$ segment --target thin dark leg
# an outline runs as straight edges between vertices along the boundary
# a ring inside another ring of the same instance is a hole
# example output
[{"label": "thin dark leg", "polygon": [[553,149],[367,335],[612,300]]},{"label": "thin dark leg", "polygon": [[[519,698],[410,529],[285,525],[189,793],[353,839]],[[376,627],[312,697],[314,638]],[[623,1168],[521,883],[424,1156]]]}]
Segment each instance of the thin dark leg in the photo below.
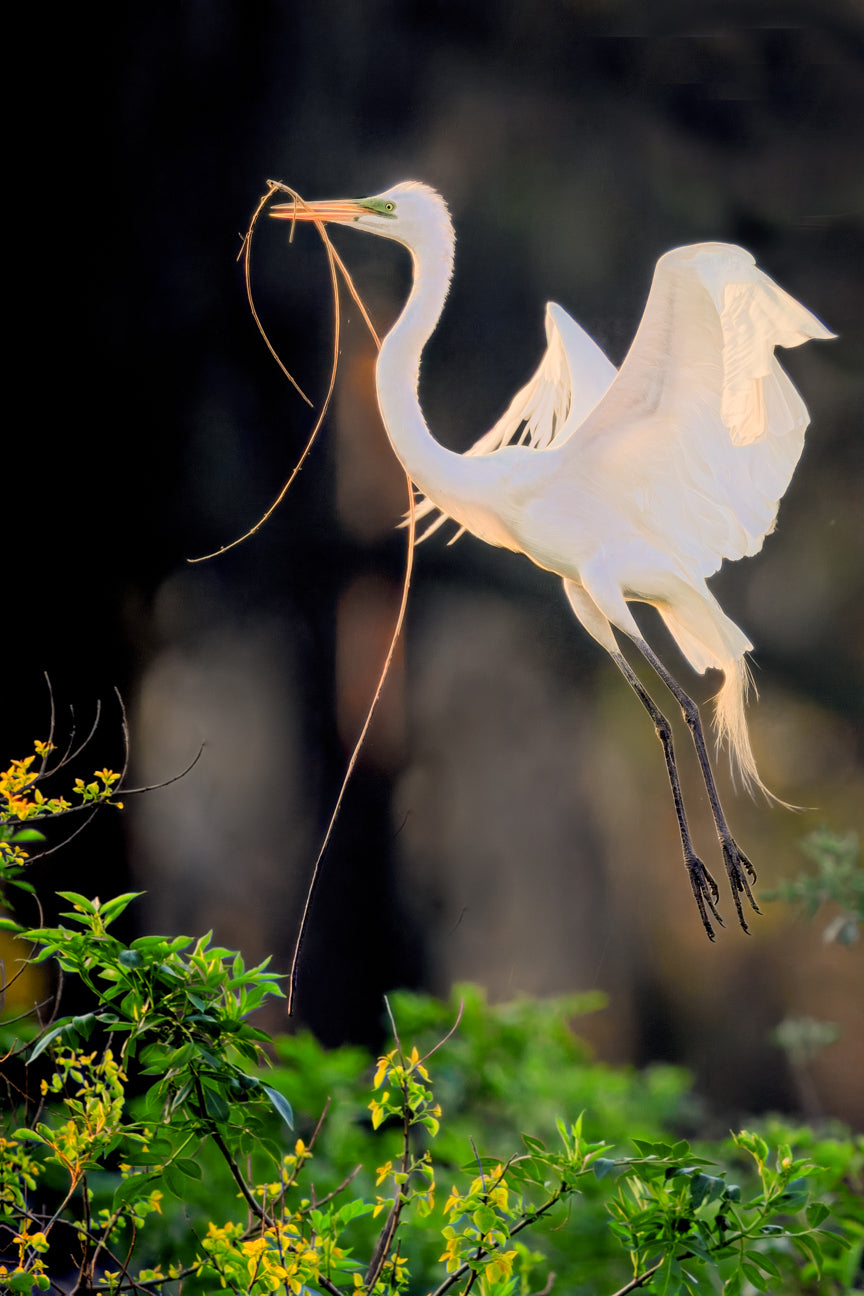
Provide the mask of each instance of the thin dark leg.
[{"label": "thin dark leg", "polygon": [[756,881],[756,873],[749,860],[740,849],[731,834],[720,800],[709,758],[698,706],[677,683],[647,643],[641,639],[635,639],[635,643],[646,659],[676,698],[692,736],[722,851],[740,925],[745,932],[749,930],[742,911],[741,894],[745,895],[754,911],[760,913],[752,894],[749,880]]},{"label": "thin dark leg", "polygon": [[716,907],[719,894],[716,882],[694,851],[687,822],[673,748],[671,727],[667,719],[660,711],[625,658],[619,653],[613,653],[613,660],[651,717],[654,727],[663,749],[669,781],[673,797],[685,861],[694,895],[704,927],[709,939],[714,940],[714,931],[708,916],[709,911],[714,920],[722,926],[723,921]]}]

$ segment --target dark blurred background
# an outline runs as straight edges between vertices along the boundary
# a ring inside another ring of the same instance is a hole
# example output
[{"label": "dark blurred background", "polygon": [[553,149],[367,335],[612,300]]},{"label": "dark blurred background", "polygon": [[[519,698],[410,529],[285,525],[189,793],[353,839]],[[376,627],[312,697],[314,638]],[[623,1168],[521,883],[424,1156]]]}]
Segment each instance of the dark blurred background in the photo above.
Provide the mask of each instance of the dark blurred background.
[{"label": "dark blurred background", "polygon": [[[816,808],[797,814],[749,802],[721,775],[733,828],[767,886],[803,867],[799,839],[823,822],[841,833],[862,825],[862,411],[864,407],[864,19],[857,1],[645,4],[640,0],[196,2],[30,12],[14,42],[28,89],[15,118],[15,227],[7,248],[15,354],[4,456],[3,754],[20,755],[47,727],[49,672],[61,727],[106,705],[90,768],[121,759],[115,685],[129,705],[135,781],[162,782],[205,749],[189,776],[101,821],[43,867],[43,884],[111,894],[132,885],[149,893],[140,919],[150,930],[204,932],[286,969],[312,863],[387,645],[405,564],[404,481],[376,418],[372,343],[349,305],[334,410],[290,497],[254,540],[203,566],[186,563],[245,531],[278,492],[309,433],[312,417],[268,356],[249,316],[237,253],[250,213],[271,176],[314,198],[373,194],[406,177],[426,180],[449,199],[458,235],[455,285],[424,365],[422,396],[432,431],[450,447],[465,448],[497,418],[542,354],[544,302],[559,300],[619,364],[637,325],[657,256],[691,240],[733,240],[841,336],[783,357],[813,416],[802,461],[762,555],[721,571],[712,588],[756,645],[753,741],[765,780],[785,800]],[[300,975],[298,1017],[328,1042],[380,1038],[382,993],[398,984],[445,992],[456,979],[478,980],[494,998],[600,987],[611,995],[607,1011],[581,1025],[608,1061],[670,1059],[693,1067],[703,1093],[721,1113],[799,1106],[803,1097],[769,1033],[787,1015],[835,1020],[843,1036],[813,1067],[809,1110],[863,1122],[862,950],[844,951],[776,902],[746,937],[730,923],[713,947],[705,940],[686,884],[660,750],[646,717],[605,655],[571,618],[559,582],[521,558],[440,532],[418,551],[406,635],[333,840]],[[263,223],[252,263],[257,304],[283,359],[316,403],[326,388],[333,323],[326,264],[316,233]],[[339,230],[335,239],[381,331],[394,320],[409,287],[408,257],[397,247]],[[707,807],[683,733],[685,786],[705,860],[719,866]],[[693,679],[649,615],[645,623],[686,685],[706,700],[720,681]]]}]

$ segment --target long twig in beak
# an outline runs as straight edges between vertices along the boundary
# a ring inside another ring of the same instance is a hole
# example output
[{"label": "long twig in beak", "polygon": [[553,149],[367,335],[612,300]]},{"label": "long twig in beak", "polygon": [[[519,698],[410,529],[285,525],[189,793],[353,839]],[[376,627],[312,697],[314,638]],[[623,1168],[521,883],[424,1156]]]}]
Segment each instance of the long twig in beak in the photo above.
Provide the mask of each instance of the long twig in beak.
[{"label": "long twig in beak", "polygon": [[[207,561],[232,549],[251,537],[268,521],[285,497],[302,468],[326,416],[334,390],[338,365],[341,317],[336,257],[322,221],[313,218],[324,245],[328,260],[334,304],[334,332],[331,370],[325,398],[308,440],[287,480],[273,502],[255,524],[240,536],[211,553],[186,560],[191,563]],[[303,199],[285,186],[268,180],[268,190],[259,201],[243,240],[240,254],[244,260],[244,273],[247,295],[252,315],[268,349],[285,375],[307,403],[311,404],[278,355],[263,326],[254,303],[251,282],[251,247],[252,235],[256,222],[273,194],[279,189],[289,192],[296,203],[303,204]],[[347,273],[339,262],[343,274]]]},{"label": "long twig in beak", "polygon": [[[201,562],[230,550],[255,534],[271,516],[285,497],[307,458],[325,418],[333,394],[338,366],[341,317],[338,270],[361,314],[378,349],[382,344],[347,269],[328,237],[324,223],[298,193],[280,182],[269,180],[267,191],[259,201],[242,242],[239,256],[243,257],[247,297],[253,318],[268,349],[284,374],[307,403],[311,403],[276,352],[259,317],[254,301],[251,280],[251,242],[256,223],[275,192],[280,191],[289,194],[295,206],[305,210],[304,218],[314,223],[325,247],[330,273],[334,307],[333,357],[327,390],[323,404],[307,442],[291,474],[274,501],[254,526],[241,536],[213,553],[189,562]],[[323,863],[347,789],[387,679],[406,614],[416,540],[414,484],[406,472],[409,508],[407,518],[408,541],[401,599],[392,636],[381,672],[361,730],[348,762],[343,780],[315,862],[305,900],[291,965],[287,1002],[288,1015],[293,1015],[300,958],[313,902],[321,875]],[[293,235],[293,221],[288,239]]]}]

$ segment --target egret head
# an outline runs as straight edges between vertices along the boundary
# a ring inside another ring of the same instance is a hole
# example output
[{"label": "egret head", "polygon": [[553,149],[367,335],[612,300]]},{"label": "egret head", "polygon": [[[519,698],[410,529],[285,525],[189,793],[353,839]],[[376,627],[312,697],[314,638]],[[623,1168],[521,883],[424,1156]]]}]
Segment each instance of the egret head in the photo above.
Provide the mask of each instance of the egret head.
[{"label": "egret head", "polygon": [[274,206],[269,213],[274,218],[292,221],[336,223],[346,225],[400,242],[413,251],[423,252],[451,245],[453,240],[452,226],[446,204],[435,190],[420,182],[409,181],[399,183],[381,194],[366,198],[311,202],[291,202]]}]

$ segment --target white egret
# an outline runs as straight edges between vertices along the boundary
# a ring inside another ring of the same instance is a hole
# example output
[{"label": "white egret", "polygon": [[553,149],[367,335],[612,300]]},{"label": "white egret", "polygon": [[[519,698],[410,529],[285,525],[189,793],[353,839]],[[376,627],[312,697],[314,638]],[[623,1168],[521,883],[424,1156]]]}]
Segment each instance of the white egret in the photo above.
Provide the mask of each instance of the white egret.
[{"label": "white egret", "polygon": [[755,554],[774,525],[778,506],[801,452],[809,414],[773,350],[833,336],[820,321],[757,268],[751,254],[730,244],[708,243],[677,248],[660,257],[640,327],[619,372],[561,307],[549,303],[546,314],[547,350],[533,379],[520,390],[499,422],[463,455],[449,451],[432,437],[419,404],[418,388],[421,354],[441,315],[452,273],[455,238],[446,203],[432,188],[408,181],[372,198],[277,205],[269,213],[276,218],[345,224],[404,244],[413,258],[413,285],[406,306],[381,346],[376,373],[380,412],[395,453],[425,499],[417,508],[420,516],[440,511],[435,527],[448,518],[488,543],[525,554],[537,565],[559,575],[576,618],[607,651],[650,715],[664,752],[690,884],[706,931],[713,940],[712,918],[719,923],[717,884],[693,848],[673,751],[671,727],[620,650],[614,631],[626,634],[676,698],[692,734],[740,924],[747,931],[741,896],[758,912],[750,887],[756,872],[731,835],[712,773],[698,708],[650,648],[627,605],[633,601],[654,605],[693,670],[720,669],[726,678],[715,700],[715,722],[746,787],[768,793],[756,770],[745,718],[750,640],[724,613],[704,582],[725,560]]}]

